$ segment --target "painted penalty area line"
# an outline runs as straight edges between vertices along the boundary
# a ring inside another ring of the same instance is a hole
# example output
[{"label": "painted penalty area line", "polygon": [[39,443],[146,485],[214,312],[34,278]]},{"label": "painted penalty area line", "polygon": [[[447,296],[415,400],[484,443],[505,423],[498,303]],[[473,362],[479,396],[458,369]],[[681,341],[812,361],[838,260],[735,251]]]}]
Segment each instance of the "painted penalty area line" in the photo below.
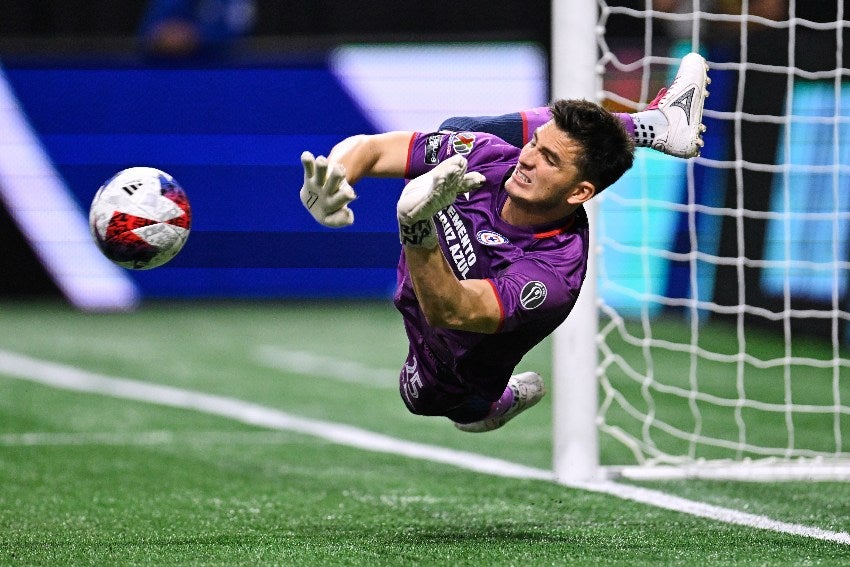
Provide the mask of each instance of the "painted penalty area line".
[{"label": "painted penalty area line", "polygon": [[[0,374],[65,390],[97,394],[189,410],[220,416],[253,426],[290,431],[320,438],[330,442],[355,448],[451,465],[467,470],[509,478],[556,481],[553,472],[477,454],[402,440],[350,426],[295,416],[272,408],[232,398],[89,372],[73,367],[0,350]],[[850,534],[779,521],[766,517],[694,501],[650,489],[606,481],[568,484],[568,487],[591,491],[695,516],[722,522],[850,545]]]}]

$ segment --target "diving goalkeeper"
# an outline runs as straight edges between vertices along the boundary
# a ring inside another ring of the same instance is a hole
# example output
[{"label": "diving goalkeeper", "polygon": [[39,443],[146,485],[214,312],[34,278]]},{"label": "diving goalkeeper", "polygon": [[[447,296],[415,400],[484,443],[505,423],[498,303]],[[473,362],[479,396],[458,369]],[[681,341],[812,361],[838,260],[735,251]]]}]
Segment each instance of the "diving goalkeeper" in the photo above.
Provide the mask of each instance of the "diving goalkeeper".
[{"label": "diving goalkeeper", "polygon": [[[546,394],[543,379],[535,372],[513,373],[521,358],[565,320],[578,297],[587,268],[589,227],[583,204],[619,179],[632,165],[636,143],[683,157],[695,156],[702,144],[702,111],[708,81],[705,60],[695,53],[684,57],[674,82],[644,111],[631,115],[614,115],[591,101],[557,100],[548,107],[514,115],[450,120],[444,126],[464,131],[423,133],[401,131],[349,137],[333,147],[327,158],[303,152],[304,181],[300,195],[303,204],[319,223],[333,227],[349,226],[355,218],[348,204],[356,197],[352,186],[365,177],[397,177],[409,180],[395,205],[402,248],[394,304],[402,315],[410,347],[400,374],[400,396],[414,414],[448,417],[462,431],[481,432],[496,429],[537,402]],[[514,143],[482,130],[494,130]]]}]

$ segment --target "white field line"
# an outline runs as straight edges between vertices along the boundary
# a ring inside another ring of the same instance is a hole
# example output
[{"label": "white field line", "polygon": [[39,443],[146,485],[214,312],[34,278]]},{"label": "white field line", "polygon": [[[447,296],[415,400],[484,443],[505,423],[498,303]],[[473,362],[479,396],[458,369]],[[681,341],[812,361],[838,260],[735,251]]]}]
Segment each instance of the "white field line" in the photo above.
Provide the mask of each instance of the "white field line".
[{"label": "white field line", "polygon": [[0,374],[67,390],[102,394],[114,397],[197,411],[228,418],[250,425],[311,435],[334,443],[372,451],[394,454],[452,465],[479,472],[507,477],[552,480],[554,475],[550,472],[472,453],[405,441],[350,426],[295,416],[272,408],[231,398],[127,379],[96,374],[65,365],[39,360],[22,355],[0,350]]},{"label": "white field line", "polygon": [[66,446],[89,445],[157,445],[173,442],[173,435],[167,431],[151,431],[147,432],[117,433],[109,432],[105,433],[99,432],[62,433],[27,432],[14,434],[0,434],[0,446]]},{"label": "white field line", "polygon": [[292,442],[290,432],[274,431],[204,431],[178,432],[167,430],[153,430],[155,431],[127,432],[75,432],[71,433],[53,432],[29,432],[0,434],[0,446],[12,447],[17,446],[27,447],[38,446],[82,446],[86,445],[109,446],[135,446],[164,445],[178,443],[201,444],[247,444],[280,445]]},{"label": "white field line", "polygon": [[630,485],[621,484],[610,481],[603,481],[596,483],[582,483],[570,484],[576,488],[583,488],[590,491],[607,494],[620,498],[650,505],[656,507],[731,524],[745,526],[850,545],[850,534],[776,520],[763,516],[691,500],[651,489]]},{"label": "white field line", "polygon": [[[127,379],[106,376],[55,363],[40,360],[0,349],[0,374],[61,389],[98,394],[196,411],[228,418],[247,424],[265,428],[290,431],[320,438],[330,442],[361,449],[452,465],[467,470],[509,478],[555,481],[553,472],[472,453],[406,441],[346,425],[299,417],[271,408],[231,398]],[[850,534],[774,520],[770,518],[690,500],[650,489],[606,481],[566,485],[571,487],[609,495],[673,511],[732,524],[829,541],[850,545]]]},{"label": "white field line", "polygon": [[283,371],[317,377],[327,378],[339,381],[383,389],[398,389],[398,382],[401,365],[396,369],[383,369],[370,367],[354,361],[346,361],[331,357],[269,345],[260,345],[252,353],[255,360],[264,366]]}]

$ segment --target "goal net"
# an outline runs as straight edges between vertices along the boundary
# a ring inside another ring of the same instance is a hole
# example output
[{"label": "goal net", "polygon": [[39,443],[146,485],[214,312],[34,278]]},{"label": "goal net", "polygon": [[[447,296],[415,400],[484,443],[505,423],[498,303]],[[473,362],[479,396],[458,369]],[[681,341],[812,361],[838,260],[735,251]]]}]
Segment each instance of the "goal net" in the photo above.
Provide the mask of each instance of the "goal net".
[{"label": "goal net", "polygon": [[[573,365],[556,338],[555,375],[585,375],[598,396],[593,429],[599,444],[577,442],[599,452],[586,458],[606,472],[634,477],[815,478],[850,478],[850,183],[850,70],[847,63],[850,25],[841,2],[671,1],[596,2],[596,97],[612,110],[630,112],[642,109],[672,77],[683,54],[699,50],[709,62],[712,81],[703,119],[708,129],[701,157],[683,161],[639,148],[634,168],[616,185],[598,197],[595,211],[596,263],[590,293],[595,293],[594,323],[571,321],[574,331],[598,328],[592,369]],[[558,445],[572,447],[558,412],[574,412],[556,399],[556,473],[567,479],[577,457],[574,452],[558,457]],[[553,75],[560,61],[554,52]]]}]

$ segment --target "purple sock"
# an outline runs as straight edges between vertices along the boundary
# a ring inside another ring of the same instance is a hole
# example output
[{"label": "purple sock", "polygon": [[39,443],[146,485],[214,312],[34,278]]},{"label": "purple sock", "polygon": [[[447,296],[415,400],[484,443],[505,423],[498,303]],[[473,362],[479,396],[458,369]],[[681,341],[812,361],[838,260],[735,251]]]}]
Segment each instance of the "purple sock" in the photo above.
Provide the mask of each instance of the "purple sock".
[{"label": "purple sock", "polygon": [[514,392],[510,387],[506,387],[500,399],[492,403],[487,417],[496,417],[504,414],[507,410],[511,408],[514,402]]},{"label": "purple sock", "polygon": [[622,122],[626,130],[633,139],[635,135],[635,125],[633,119],[631,115],[627,113],[614,113]]}]

